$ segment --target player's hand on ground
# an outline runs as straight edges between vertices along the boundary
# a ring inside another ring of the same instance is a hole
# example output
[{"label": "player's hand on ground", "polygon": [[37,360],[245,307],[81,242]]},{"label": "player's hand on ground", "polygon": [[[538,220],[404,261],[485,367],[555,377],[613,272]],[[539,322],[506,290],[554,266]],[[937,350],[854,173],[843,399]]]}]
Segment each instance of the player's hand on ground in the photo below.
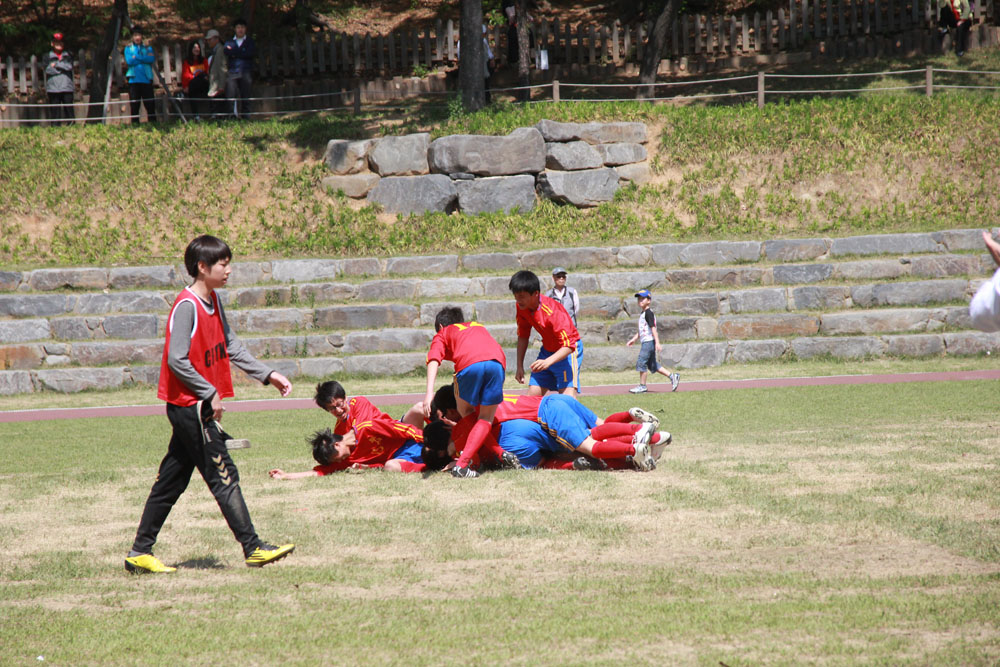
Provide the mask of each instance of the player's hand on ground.
[{"label": "player's hand on ground", "polygon": [[291,393],[292,385],[290,381],[283,375],[273,370],[268,379],[270,383],[277,389],[282,397],[286,397]]},{"label": "player's hand on ground", "polygon": [[268,473],[271,478],[278,479],[280,480],[285,478],[285,472],[280,469],[271,469]]},{"label": "player's hand on ground", "polygon": [[518,367],[515,373],[515,379],[518,383],[523,384],[524,382],[524,377],[525,373],[524,372],[523,367]]}]

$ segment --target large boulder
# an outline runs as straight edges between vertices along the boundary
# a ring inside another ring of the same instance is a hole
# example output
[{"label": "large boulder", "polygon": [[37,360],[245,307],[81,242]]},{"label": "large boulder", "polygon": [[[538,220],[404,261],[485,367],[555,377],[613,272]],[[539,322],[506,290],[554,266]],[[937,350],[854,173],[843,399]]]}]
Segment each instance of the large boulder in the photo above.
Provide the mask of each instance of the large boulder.
[{"label": "large boulder", "polygon": [[541,134],[534,128],[518,128],[505,137],[474,135],[453,135],[439,138],[431,143],[428,155],[431,171],[443,174],[466,172],[481,176],[498,176],[541,172],[545,167],[545,146]]},{"label": "large boulder", "polygon": [[598,144],[593,147],[601,157],[605,166],[616,166],[641,162],[647,160],[647,152],[645,147],[637,143],[614,143],[610,144]]},{"label": "large boulder", "polygon": [[574,141],[565,143],[550,142],[545,144],[545,167],[549,169],[571,171],[585,169],[593,169],[602,167],[605,163],[600,153],[591,145],[582,141]]},{"label": "large boulder", "polygon": [[460,180],[454,182],[457,189],[459,209],[464,212],[472,214],[502,211],[509,214],[515,208],[522,212],[532,211],[536,204],[535,177],[529,174],[481,178],[473,180]]},{"label": "large boulder", "polygon": [[538,175],[537,186],[540,195],[560,203],[567,203],[581,208],[596,206],[603,202],[611,201],[619,187],[619,180],[616,170],[605,168],[567,172],[547,170]]},{"label": "large boulder", "polygon": [[333,173],[342,175],[359,173],[368,169],[368,155],[374,140],[362,140],[356,141],[335,139],[328,142],[324,160],[327,166]]},{"label": "large boulder", "polygon": [[401,176],[420,175],[429,173],[427,154],[430,143],[430,136],[427,132],[397,137],[391,136],[378,139],[369,153],[368,158],[372,170],[383,176]]},{"label": "large boulder", "polygon": [[332,194],[342,191],[348,197],[358,199],[363,198],[373,189],[380,179],[380,175],[366,172],[357,174],[328,176],[322,179],[321,185]]},{"label": "large boulder", "polygon": [[368,201],[382,205],[386,212],[402,214],[434,212],[449,212],[455,205],[457,194],[454,182],[446,176],[441,174],[414,176],[395,176],[382,178],[379,182],[367,195]]},{"label": "large boulder", "polygon": [[647,143],[647,132],[645,123],[631,122],[622,122],[602,123],[596,122],[582,123],[566,123],[544,119],[537,123],[536,127],[547,142],[565,142],[581,140],[591,144],[618,143]]}]

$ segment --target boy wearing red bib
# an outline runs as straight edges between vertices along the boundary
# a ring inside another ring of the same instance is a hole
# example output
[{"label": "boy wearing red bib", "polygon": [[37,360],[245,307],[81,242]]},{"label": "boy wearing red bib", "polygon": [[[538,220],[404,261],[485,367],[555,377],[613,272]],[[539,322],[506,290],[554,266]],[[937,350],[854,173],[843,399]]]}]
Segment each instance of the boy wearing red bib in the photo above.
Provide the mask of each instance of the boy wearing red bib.
[{"label": "boy wearing red bib", "polygon": [[239,484],[239,474],[225,444],[230,437],[219,425],[223,412],[222,399],[234,396],[230,372],[230,361],[249,375],[265,384],[271,384],[285,397],[291,392],[291,384],[285,376],[264,366],[250,354],[229,328],[216,289],[225,286],[231,271],[231,250],[225,242],[213,236],[203,235],[193,240],[184,252],[185,267],[195,281],[175,299],[168,321],[157,397],[167,402],[166,413],[174,431],[143,511],[133,546],[125,561],[126,570],[137,573],[175,571],[152,555],[152,547],[163,524],[197,468],[216,500],[230,528],[242,546],[247,566],[260,567],[284,557],[294,550],[293,544],[276,546],[263,542],[254,530]]}]

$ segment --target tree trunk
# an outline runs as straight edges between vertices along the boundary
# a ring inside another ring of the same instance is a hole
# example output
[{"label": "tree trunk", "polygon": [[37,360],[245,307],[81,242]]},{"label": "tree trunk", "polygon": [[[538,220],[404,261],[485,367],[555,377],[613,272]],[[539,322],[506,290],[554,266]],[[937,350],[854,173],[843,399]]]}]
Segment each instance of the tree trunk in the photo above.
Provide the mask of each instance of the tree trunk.
[{"label": "tree trunk", "polygon": [[[530,84],[529,29],[527,11],[527,0],[516,0],[515,7],[516,25],[518,44],[518,86],[527,88]],[[518,90],[517,98],[522,101],[530,100],[530,89]]]},{"label": "tree trunk", "polygon": [[640,71],[640,85],[635,96],[639,99],[655,97],[655,88],[651,84],[655,83],[657,71],[666,44],[667,32],[676,18],[677,0],[667,0],[664,6],[657,17],[646,44]]},{"label": "tree trunk", "polygon": [[88,108],[88,120],[101,119],[103,115],[103,102],[109,74],[108,62],[113,50],[117,48],[121,28],[130,25],[127,0],[114,0],[112,12],[100,43],[97,48],[94,59],[94,71],[90,81],[89,91],[91,104]]},{"label": "tree trunk", "polygon": [[251,29],[254,17],[256,0],[243,0],[241,11],[241,16],[247,23],[248,32]]},{"label": "tree trunk", "polygon": [[467,111],[477,111],[485,106],[485,75],[486,65],[484,61],[483,35],[482,0],[461,0],[459,78],[459,84],[463,105]]}]

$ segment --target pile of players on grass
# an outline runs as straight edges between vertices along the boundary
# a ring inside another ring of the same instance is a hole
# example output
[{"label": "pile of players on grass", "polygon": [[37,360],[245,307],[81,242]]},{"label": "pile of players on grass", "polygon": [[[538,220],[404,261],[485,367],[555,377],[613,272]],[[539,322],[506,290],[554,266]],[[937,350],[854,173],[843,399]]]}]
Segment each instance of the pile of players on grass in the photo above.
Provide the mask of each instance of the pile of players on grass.
[{"label": "pile of players on grass", "polygon": [[[459,307],[445,307],[435,316],[435,333],[427,357],[427,390],[424,400],[414,405],[399,421],[379,410],[364,396],[348,397],[340,382],[329,381],[318,384],[314,401],[338,420],[334,428],[316,432],[310,440],[317,465],[312,470],[289,473],[277,468],[269,472],[273,478],[288,479],[372,468],[403,472],[449,470],[454,477],[477,477],[482,470],[506,468],[540,468],[590,470],[619,469],[652,470],[671,439],[669,432],[659,430],[659,419],[639,406],[601,419],[575,398],[578,385],[577,330],[562,304],[541,294],[538,277],[530,271],[518,271],[509,282],[517,305],[517,358],[515,380],[524,384],[524,358],[532,328],[540,334],[542,345],[537,359],[531,365],[528,395],[503,394],[506,360],[503,350],[481,323],[466,321]],[[433,390],[441,362],[450,360],[456,369],[453,384]]]}]

